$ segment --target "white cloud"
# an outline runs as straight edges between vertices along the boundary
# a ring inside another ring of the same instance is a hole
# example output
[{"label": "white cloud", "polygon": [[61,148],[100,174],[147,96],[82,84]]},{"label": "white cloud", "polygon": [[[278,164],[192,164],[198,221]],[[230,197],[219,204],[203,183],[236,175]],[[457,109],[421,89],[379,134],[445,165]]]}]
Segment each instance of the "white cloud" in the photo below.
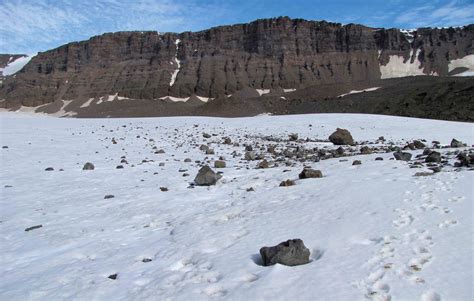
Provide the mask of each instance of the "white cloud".
[{"label": "white cloud", "polygon": [[206,26],[207,19],[202,17],[212,12],[212,17],[221,17],[229,13],[224,4],[215,3],[207,4],[201,4],[195,0],[186,0],[179,2],[167,0],[126,0],[122,1],[114,0],[85,0],[81,1],[67,0],[16,0],[1,0],[0,5],[0,53],[17,53],[42,51],[59,46],[68,42],[87,39],[91,36],[108,32],[138,30],[156,30],[162,32],[170,31],[179,32]]},{"label": "white cloud", "polygon": [[434,4],[425,5],[417,8],[407,10],[396,17],[395,23],[399,24],[408,25],[408,27],[437,27],[460,26],[469,24],[474,22],[474,4],[464,4],[457,1],[452,1],[441,6]]}]

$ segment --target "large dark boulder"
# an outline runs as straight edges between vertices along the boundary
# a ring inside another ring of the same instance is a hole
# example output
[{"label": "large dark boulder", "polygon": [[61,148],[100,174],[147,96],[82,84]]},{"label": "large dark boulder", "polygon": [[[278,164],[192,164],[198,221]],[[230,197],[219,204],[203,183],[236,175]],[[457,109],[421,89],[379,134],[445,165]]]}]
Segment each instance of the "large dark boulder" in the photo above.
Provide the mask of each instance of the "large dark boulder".
[{"label": "large dark boulder", "polygon": [[299,179],[315,178],[319,178],[323,177],[322,173],[320,170],[316,170],[309,168],[304,168],[302,172],[299,175]]},{"label": "large dark boulder", "polygon": [[95,168],[95,167],[92,163],[88,162],[84,164],[83,169],[84,170],[94,170]]},{"label": "large dark boulder", "polygon": [[352,137],[350,132],[348,130],[344,129],[337,128],[337,130],[329,136],[329,139],[333,144],[338,145],[353,145],[354,143],[353,137]]},{"label": "large dark boulder", "polygon": [[260,249],[260,253],[262,260],[263,265],[266,266],[277,264],[277,263],[288,266],[293,266],[305,264],[309,263],[310,250],[306,247],[301,239],[291,239],[272,247],[263,247]]},{"label": "large dark boulder", "polygon": [[197,185],[202,186],[206,186],[215,185],[217,182],[221,177],[221,175],[216,173],[207,165],[201,168],[195,178],[194,181]]},{"label": "large dark boulder", "polygon": [[398,151],[399,152],[394,152],[393,155],[396,160],[406,161],[410,161],[412,156],[412,154],[411,153]]},{"label": "large dark boulder", "polygon": [[441,162],[441,154],[439,152],[433,151],[426,157],[425,162],[430,163],[437,163]]},{"label": "large dark boulder", "polygon": [[453,138],[450,144],[451,147],[454,148],[462,147],[465,145],[462,142],[457,140]]}]

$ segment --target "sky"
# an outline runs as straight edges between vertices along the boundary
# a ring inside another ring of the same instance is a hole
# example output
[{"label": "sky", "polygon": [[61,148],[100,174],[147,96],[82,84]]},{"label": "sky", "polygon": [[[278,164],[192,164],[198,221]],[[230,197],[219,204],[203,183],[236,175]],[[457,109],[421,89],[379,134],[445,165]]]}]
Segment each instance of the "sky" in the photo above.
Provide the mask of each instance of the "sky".
[{"label": "sky", "polygon": [[170,0],[0,0],[0,53],[21,53],[32,54],[54,48],[70,42],[83,40],[106,32],[154,30],[161,32],[199,31],[215,26],[249,22],[261,18],[284,16],[314,20],[324,20],[342,23],[358,23],[373,27],[404,28],[461,26],[474,23],[474,0],[468,0],[311,0]]}]

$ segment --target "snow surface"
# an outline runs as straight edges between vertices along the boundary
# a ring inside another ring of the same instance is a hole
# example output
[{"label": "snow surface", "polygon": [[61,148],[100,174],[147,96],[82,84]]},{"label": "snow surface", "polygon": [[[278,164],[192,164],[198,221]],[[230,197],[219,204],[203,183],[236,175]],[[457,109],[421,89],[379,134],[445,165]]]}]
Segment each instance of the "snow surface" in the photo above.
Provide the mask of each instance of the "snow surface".
[{"label": "snow surface", "polygon": [[350,94],[355,94],[365,92],[369,92],[374,91],[380,89],[380,87],[374,87],[370,88],[362,90],[351,90],[350,92],[343,94],[342,94],[337,97],[343,97]]},{"label": "snow surface", "polygon": [[[410,64],[411,58],[404,62],[404,56],[392,55],[389,56],[389,62],[385,65],[380,65],[381,77],[382,79],[389,78],[403,77],[408,76],[412,76],[425,75],[421,66],[421,62],[418,59],[419,52],[422,50],[417,49],[414,62]],[[409,57],[412,58],[413,56],[413,48]]]},{"label": "snow surface", "polygon": [[[178,58],[178,54],[180,39],[177,39],[175,42],[176,48],[175,61],[177,65],[177,66],[175,70],[172,75],[170,82],[170,87],[173,86],[176,80],[176,78],[180,70],[180,61]],[[171,64],[173,64],[172,61]]]},{"label": "snow surface", "polygon": [[12,61],[12,57],[10,57],[10,60],[8,64],[4,68],[0,68],[0,74],[3,74],[3,76],[9,76],[14,74],[22,69],[35,55],[30,55],[32,56],[24,56]]},{"label": "snow surface", "polygon": [[[413,177],[414,173],[425,170],[409,168],[406,162],[389,160],[391,153],[355,156],[346,161],[333,159],[307,164],[323,171],[324,178],[300,180],[293,187],[277,187],[281,180],[297,178],[303,164],[255,170],[256,162],[241,161],[241,154],[233,158],[232,151],[243,154],[243,144],[267,135],[286,139],[289,133],[298,133],[300,138],[326,139],[337,127],[348,128],[356,141],[375,140],[382,135],[400,145],[416,137],[447,144],[454,137],[470,145],[474,143],[474,124],[397,117],[349,114],[323,114],[237,118],[184,117],[128,119],[65,119],[16,113],[0,113],[0,144],[9,148],[1,149],[0,197],[0,300],[208,300],[212,299],[249,300],[472,300],[473,172],[448,170],[426,177]],[[258,265],[258,248],[275,244],[290,238],[302,238],[311,252],[312,263],[295,267]],[[202,160],[207,156],[197,149],[201,143],[210,143],[216,154],[210,158],[226,157],[228,167],[223,169],[223,177],[216,186],[188,188],[199,167],[197,163],[185,163],[183,159]],[[240,147],[214,143],[228,137],[240,143]],[[335,147],[326,142],[307,142],[304,147]],[[97,168],[92,171],[82,171],[82,165],[91,161]],[[128,160],[123,169],[116,169],[122,155]],[[209,139],[202,138],[202,132],[219,134]],[[154,154],[153,146],[164,149],[165,154]],[[44,227],[27,232],[25,228],[40,224]],[[352,159],[362,160],[362,165],[351,166]],[[179,169],[184,169],[191,175],[185,178]],[[262,146],[275,143],[258,140]],[[168,187],[168,192],[161,192],[159,187]],[[113,199],[103,199],[108,194],[115,195]],[[374,161],[377,156],[383,157],[385,161]],[[54,167],[54,171],[43,171],[48,167]],[[107,278],[116,273],[117,280]],[[256,192],[246,192],[252,186]]]}]

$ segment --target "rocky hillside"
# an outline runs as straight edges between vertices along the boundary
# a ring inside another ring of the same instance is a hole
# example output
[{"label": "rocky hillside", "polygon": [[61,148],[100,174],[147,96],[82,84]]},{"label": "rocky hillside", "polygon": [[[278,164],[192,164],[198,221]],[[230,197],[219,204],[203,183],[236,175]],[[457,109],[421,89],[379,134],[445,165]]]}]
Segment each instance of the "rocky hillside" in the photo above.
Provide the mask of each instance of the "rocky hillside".
[{"label": "rocky hillside", "polygon": [[35,106],[60,100],[85,100],[110,96],[143,100],[152,100],[168,96],[187,97],[194,95],[213,98],[234,93],[247,87],[258,89],[298,89],[318,85],[365,83],[384,78],[429,74],[443,76],[474,69],[474,24],[462,28],[430,29],[426,28],[408,32],[395,29],[370,28],[362,25],[321,22],[282,17],[229,26],[222,26],[199,32],[170,33],[146,32],[117,32],[94,37],[86,41],[72,43],[38,54],[18,73],[5,79],[0,88],[0,106],[10,108],[18,105]]}]

